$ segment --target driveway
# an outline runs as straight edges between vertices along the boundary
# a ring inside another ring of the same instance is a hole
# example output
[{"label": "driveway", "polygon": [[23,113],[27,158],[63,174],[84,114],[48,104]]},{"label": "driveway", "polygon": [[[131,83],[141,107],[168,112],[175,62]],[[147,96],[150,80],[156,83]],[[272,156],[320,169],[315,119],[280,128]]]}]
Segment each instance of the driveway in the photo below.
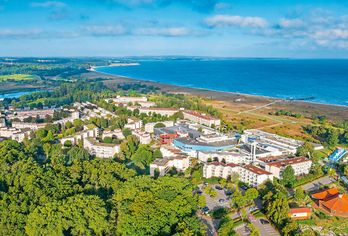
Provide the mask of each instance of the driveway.
[{"label": "driveway", "polygon": [[238,235],[243,236],[249,236],[250,234],[250,230],[247,230],[246,225],[247,224],[244,224],[240,225],[234,228],[234,229]]},{"label": "driveway", "polygon": [[248,215],[250,216],[248,217],[251,224],[253,224],[258,230],[259,228],[260,234],[261,236],[265,235],[266,236],[278,236],[280,235],[277,230],[276,231],[270,223],[266,224],[262,224],[260,220],[260,218],[256,218],[252,215]]},{"label": "driveway", "polygon": [[315,180],[310,183],[306,184],[302,186],[303,190],[307,191],[308,192],[315,191],[313,190],[318,190],[321,186],[330,184],[336,182],[336,181],[332,179],[328,176],[326,176],[319,179]]}]

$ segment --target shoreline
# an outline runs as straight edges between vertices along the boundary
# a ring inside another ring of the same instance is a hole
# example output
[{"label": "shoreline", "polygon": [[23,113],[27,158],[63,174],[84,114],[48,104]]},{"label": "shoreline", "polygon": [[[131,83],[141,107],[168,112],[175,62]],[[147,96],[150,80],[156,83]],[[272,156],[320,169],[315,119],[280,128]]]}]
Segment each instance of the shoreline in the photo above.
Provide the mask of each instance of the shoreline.
[{"label": "shoreline", "polygon": [[[165,84],[157,81],[151,80],[145,80],[134,78],[129,77],[121,75],[116,75],[104,72],[96,71],[98,70],[92,69],[94,70],[89,70],[96,73],[97,73],[115,77],[119,77],[121,78],[133,80],[139,82],[154,83],[168,86],[172,86],[185,88],[190,89],[195,89],[204,91],[208,91],[220,93],[227,93],[233,95],[249,96],[254,97],[259,97],[267,99],[278,100],[280,100],[284,102],[300,102],[313,104],[320,105],[325,105],[330,106],[347,108],[348,110],[348,105],[335,104],[319,102],[306,100],[296,99],[291,99],[281,98],[264,95],[260,95],[244,93],[235,92],[219,90],[205,88],[199,87],[188,86],[173,84]],[[102,66],[96,67],[94,68],[111,67],[115,67],[112,65],[108,65],[110,66]]]},{"label": "shoreline", "polygon": [[83,75],[91,79],[102,78],[107,79],[103,82],[109,87],[116,88],[118,84],[133,83],[140,83],[157,87],[163,92],[167,92],[179,94],[188,94],[204,98],[210,101],[214,100],[223,102],[229,105],[241,107],[245,110],[270,103],[275,102],[271,108],[280,110],[282,109],[301,113],[308,116],[319,116],[323,115],[334,121],[340,121],[347,120],[348,116],[348,106],[340,105],[319,103],[313,102],[294,100],[287,100],[279,98],[249,94],[245,94],[232,92],[219,91],[181,86],[178,85],[166,84],[153,81],[136,79],[124,76],[118,76],[106,73],[95,71],[89,71]]}]

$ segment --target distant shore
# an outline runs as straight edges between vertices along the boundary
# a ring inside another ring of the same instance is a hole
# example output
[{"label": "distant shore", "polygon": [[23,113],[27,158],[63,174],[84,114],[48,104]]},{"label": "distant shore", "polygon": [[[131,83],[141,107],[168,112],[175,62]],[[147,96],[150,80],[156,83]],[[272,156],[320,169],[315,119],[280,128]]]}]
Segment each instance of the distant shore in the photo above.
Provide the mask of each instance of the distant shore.
[{"label": "distant shore", "polygon": [[[111,63],[111,64],[104,66],[90,66],[92,67],[87,70],[94,72],[98,72],[96,70],[97,68],[110,67],[115,67],[130,66],[137,66],[141,64],[139,63]],[[99,71],[98,73],[100,73]]]},{"label": "distant shore", "polygon": [[92,79],[95,78],[102,78],[109,79],[104,82],[107,86],[116,88],[118,84],[131,83],[135,82],[158,87],[161,91],[175,93],[189,94],[202,97],[207,99],[227,102],[232,104],[244,104],[251,107],[269,103],[276,101],[276,104],[272,106],[276,109],[285,109],[309,115],[324,115],[330,119],[342,121],[348,118],[348,107],[339,105],[327,104],[306,101],[290,100],[265,96],[254,95],[231,92],[217,91],[200,88],[193,88],[174,85],[160,83],[152,81],[140,80],[122,76],[117,76],[105,73],[94,71],[92,71],[83,75]]}]

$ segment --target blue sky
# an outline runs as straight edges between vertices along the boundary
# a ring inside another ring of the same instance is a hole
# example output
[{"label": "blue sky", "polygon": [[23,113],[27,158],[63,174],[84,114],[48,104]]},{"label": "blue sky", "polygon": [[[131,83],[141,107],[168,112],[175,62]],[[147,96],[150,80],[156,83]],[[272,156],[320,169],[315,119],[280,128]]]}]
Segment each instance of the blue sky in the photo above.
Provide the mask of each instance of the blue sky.
[{"label": "blue sky", "polygon": [[183,55],[233,57],[269,57],[322,58],[348,58],[348,0],[227,0],[60,0],[54,1],[0,0],[0,56],[133,56],[156,55]]}]

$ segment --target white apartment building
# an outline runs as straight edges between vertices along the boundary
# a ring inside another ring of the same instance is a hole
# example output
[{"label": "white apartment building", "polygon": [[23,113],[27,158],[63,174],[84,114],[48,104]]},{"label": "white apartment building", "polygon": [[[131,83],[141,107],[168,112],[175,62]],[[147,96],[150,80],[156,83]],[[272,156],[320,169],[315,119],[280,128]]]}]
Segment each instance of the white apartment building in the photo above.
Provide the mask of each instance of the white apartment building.
[{"label": "white apartment building", "polygon": [[102,139],[106,138],[104,137],[109,137],[111,138],[116,137],[117,139],[121,139],[120,140],[125,138],[123,134],[121,129],[117,129],[115,130],[104,130],[102,134]]},{"label": "white apartment building", "polygon": [[159,158],[154,161],[154,162],[150,164],[150,175],[153,176],[155,175],[155,171],[158,170],[160,176],[164,176],[172,167],[174,167],[179,171],[183,171],[187,169],[190,165],[190,159],[188,156],[184,155],[176,155],[178,156],[170,157]]},{"label": "white apartment building", "polygon": [[160,123],[162,124],[166,127],[170,127],[174,126],[174,121],[163,121],[161,122],[157,122],[149,123],[145,124],[144,129],[146,132],[150,133],[154,133],[154,127],[157,126],[155,125]]},{"label": "white apartment building", "polygon": [[100,158],[110,158],[114,157],[115,154],[119,152],[120,148],[120,145],[118,144],[111,144],[101,143],[96,140],[97,139],[91,138],[85,138],[84,141],[83,146],[90,154]]},{"label": "white apartment building", "polygon": [[124,103],[122,104],[135,103],[146,102],[149,100],[145,97],[134,97],[122,96],[118,96],[115,98],[110,98],[104,100],[107,101],[111,101],[115,103]]},{"label": "white apartment building", "polygon": [[260,168],[249,164],[249,165],[240,166],[239,171],[239,177],[240,181],[244,182],[252,186],[253,187],[257,187],[265,182],[269,180],[271,181],[273,180],[273,176],[272,173]]},{"label": "white apartment building", "polygon": [[0,137],[9,138],[16,141],[21,142],[23,141],[25,137],[30,137],[31,131],[27,129],[25,130],[20,130],[16,128],[10,127],[3,127],[1,128],[0,129]]},{"label": "white apartment building", "polygon": [[82,131],[70,136],[62,138],[60,141],[63,146],[66,141],[69,141],[74,145],[78,143],[78,142],[87,138],[94,138],[99,136],[99,129],[97,128],[92,128],[94,129],[89,129]]},{"label": "white apartment building", "polygon": [[73,111],[69,117],[58,120],[53,122],[55,124],[59,124],[63,125],[67,123],[68,122],[73,122],[75,120],[80,118],[80,114],[79,111]]},{"label": "white apartment building", "polygon": [[182,152],[180,149],[179,149],[172,146],[166,145],[162,145],[160,148],[160,150],[162,154],[163,157],[172,157],[176,156],[183,153]]},{"label": "white apartment building", "polygon": [[235,164],[231,163],[227,164],[220,162],[211,162],[206,164],[205,163],[203,170],[203,177],[206,178],[210,178],[215,177],[224,178],[226,179],[234,174],[238,174],[239,170],[239,166]]},{"label": "white apartment building", "polygon": [[304,157],[297,157],[295,158],[290,158],[283,160],[278,161],[270,162],[265,165],[265,170],[271,172],[274,176],[278,178],[282,178],[282,173],[287,166],[291,166],[295,172],[295,176],[309,174],[310,169],[312,165],[312,161]]},{"label": "white apartment building", "polygon": [[35,118],[35,117],[44,118],[47,116],[53,117],[54,111],[54,109],[42,109],[38,110],[33,110],[17,111],[13,112],[16,114],[10,115],[8,117],[9,119],[13,119],[16,118],[22,121],[26,118],[32,117]]},{"label": "white apartment building", "polygon": [[48,123],[34,123],[18,122],[12,122],[12,127],[14,128],[21,129],[25,129],[36,130],[40,128],[44,128],[47,124]]},{"label": "white apartment building", "polygon": [[273,180],[273,176],[271,173],[264,170],[258,167],[251,165],[239,165],[231,163],[227,164],[219,162],[213,162],[204,164],[203,173],[203,177],[207,178],[216,177],[224,178],[226,179],[234,173],[238,174],[239,180],[248,184],[254,187],[257,187],[268,180]]},{"label": "white apartment building", "polygon": [[152,140],[150,134],[142,131],[140,130],[133,130],[132,132],[132,136],[133,135],[138,138],[140,143],[143,144],[150,144]]},{"label": "white apartment building", "polygon": [[195,122],[199,124],[205,125],[209,127],[210,127],[213,125],[218,128],[221,124],[221,120],[213,117],[209,115],[202,113],[201,113],[194,111],[185,110],[184,112],[183,110],[184,119],[191,120],[189,121]]},{"label": "white apartment building", "polygon": [[128,118],[127,123],[124,127],[125,128],[131,129],[132,130],[141,129],[142,127],[142,121],[140,119],[134,118]]},{"label": "white apartment building", "polygon": [[199,161],[203,163],[212,162],[221,162],[239,164],[246,163],[249,158],[249,156],[235,150],[234,150],[229,151],[214,152],[208,151],[198,151],[197,153],[197,157]]},{"label": "white apartment building", "polygon": [[5,118],[0,118],[0,127],[6,127],[6,122]]}]

